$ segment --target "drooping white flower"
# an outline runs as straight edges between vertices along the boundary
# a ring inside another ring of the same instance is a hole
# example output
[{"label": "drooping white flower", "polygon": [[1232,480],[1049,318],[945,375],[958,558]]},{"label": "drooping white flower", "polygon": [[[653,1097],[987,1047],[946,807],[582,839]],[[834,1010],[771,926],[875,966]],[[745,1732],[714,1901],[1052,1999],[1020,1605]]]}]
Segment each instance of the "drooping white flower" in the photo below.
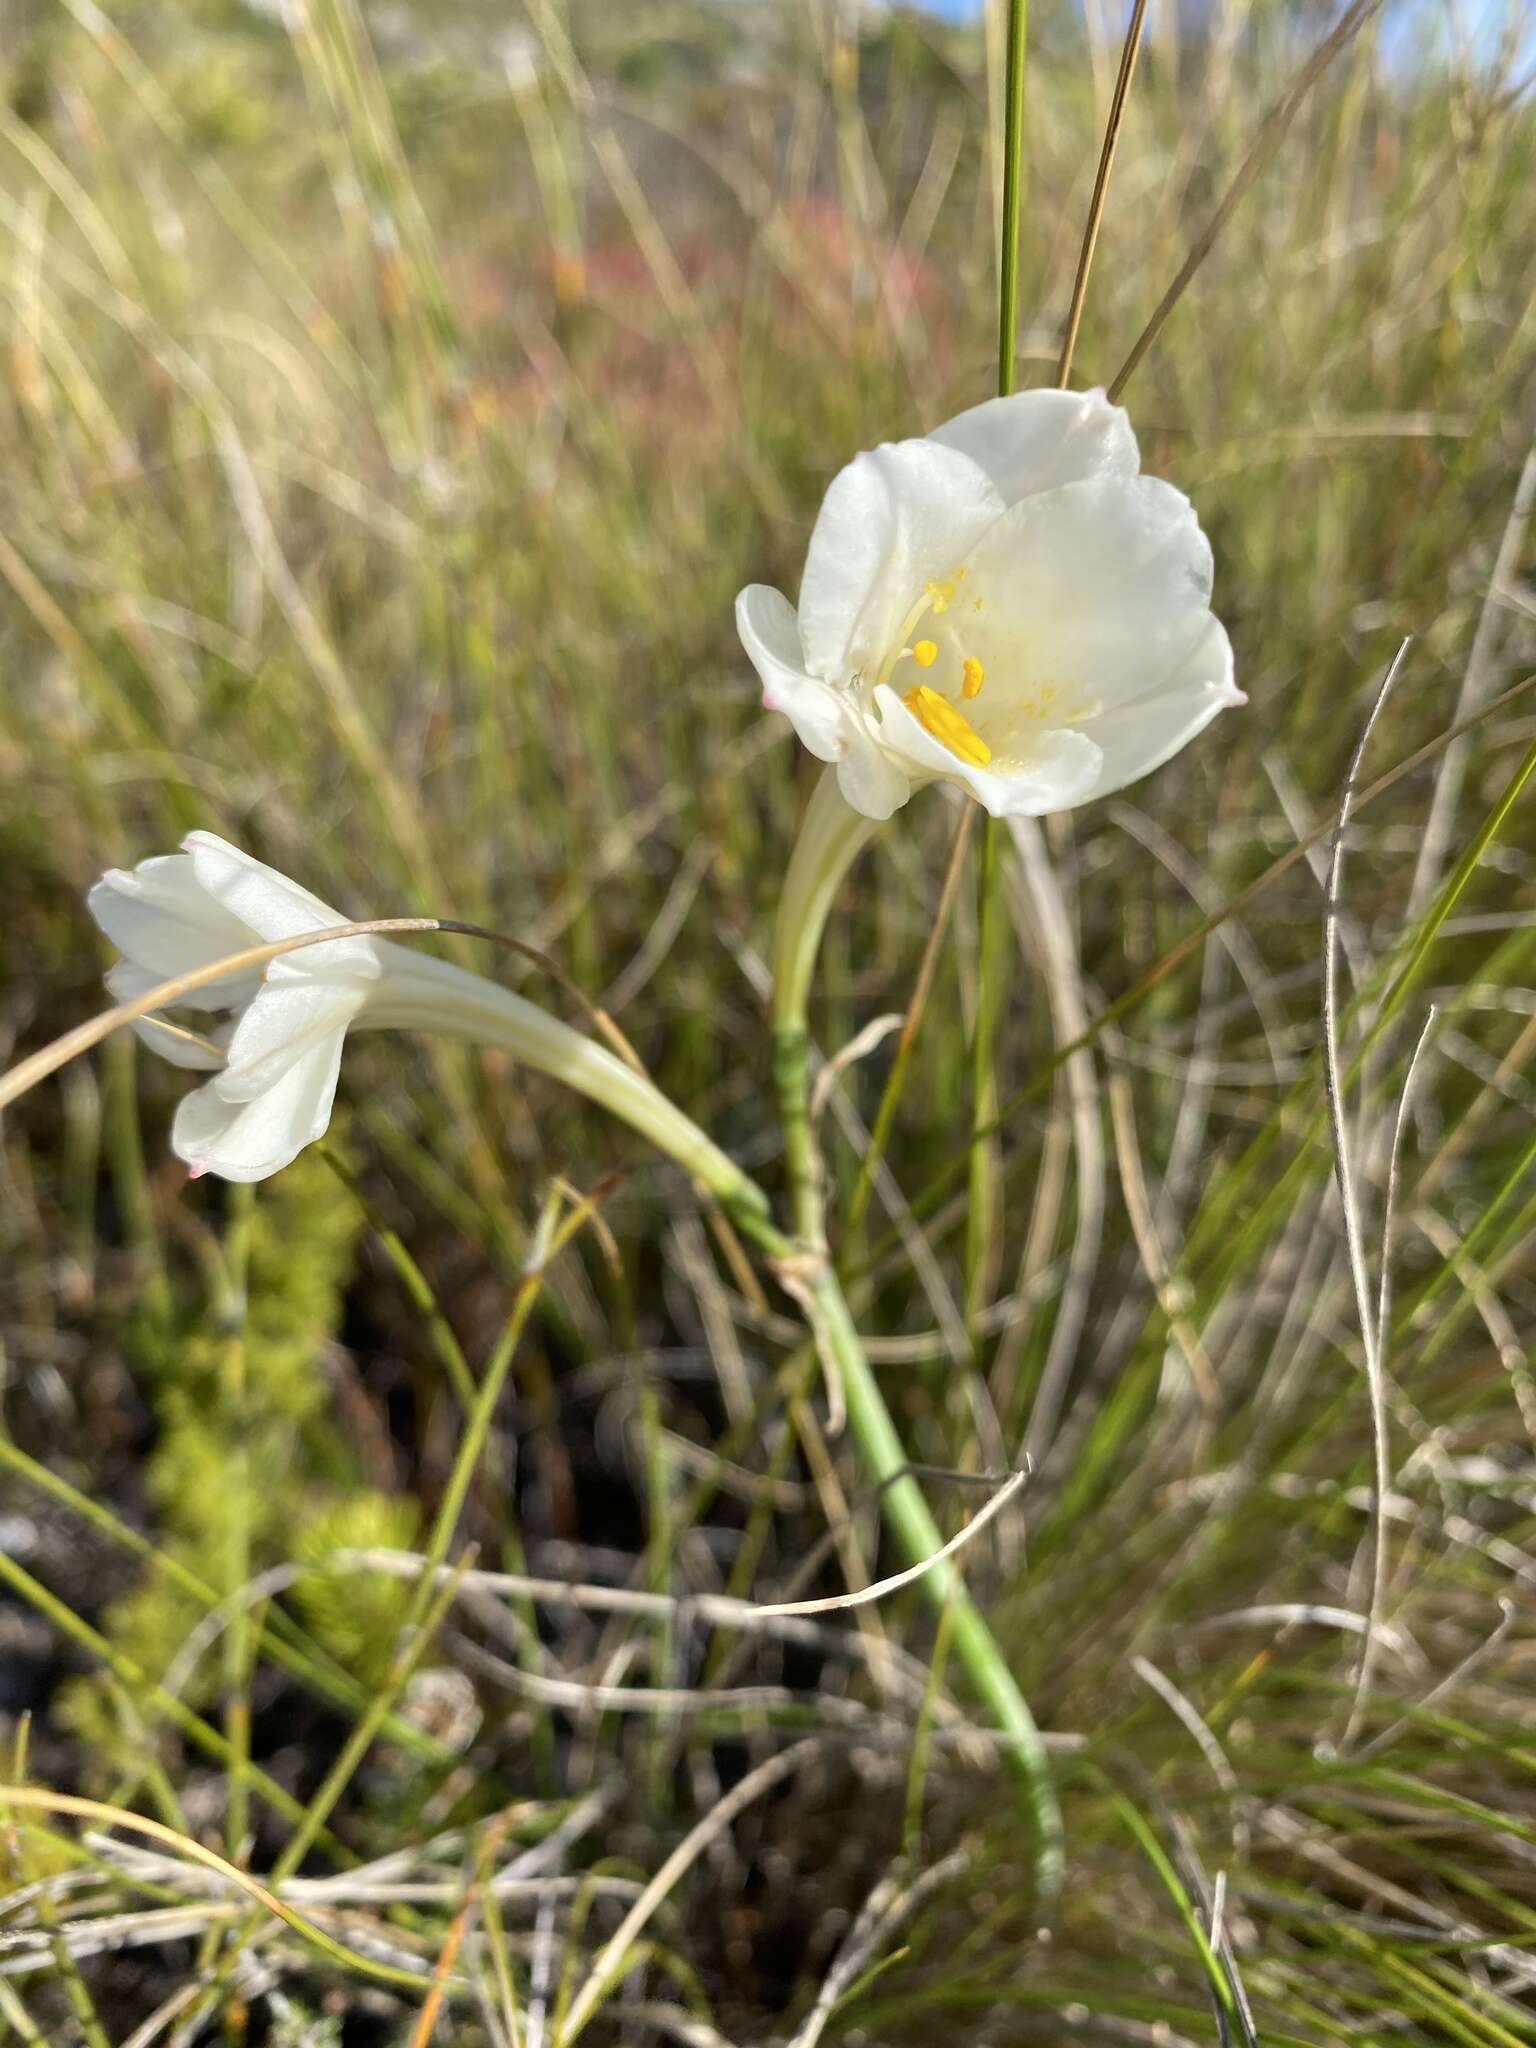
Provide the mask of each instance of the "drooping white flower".
[{"label": "drooping white flower", "polygon": [[[286,1165],[329,1124],[346,1033],[355,1028],[386,1027],[441,1033],[497,1047],[587,1095],[633,1125],[727,1201],[756,1197],[740,1172],[654,1085],[601,1046],[510,990],[444,960],[377,936],[359,935],[319,942],[205,985],[187,997],[187,1006],[222,1017],[209,1035],[186,1030],[152,1013],[134,1026],[148,1046],[180,1066],[211,1071],[211,1078],[180,1103],[173,1126],[172,1148],[196,1173],[211,1172],[231,1181],[259,1181]],[[160,983],[262,944],[337,927],[349,921],[295,883],[212,834],[194,831],[177,854],[144,860],[134,871],[111,870],[89,891],[87,907],[124,957],[107,972],[108,987],[121,1002],[145,995]]]},{"label": "drooping white flower", "polygon": [[834,764],[845,801],[868,818],[888,818],[918,786],[940,777],[960,783],[996,816],[1049,814],[1120,789],[1170,758],[1226,707],[1241,703],[1227,634],[1210,609],[1213,557],[1190,502],[1170,484],[1139,474],[1139,451],[1127,415],[1101,394],[1040,390],[984,402],[923,437],[859,454],[829,486],[809,544],[797,609],[771,587],[751,585],[737,599],[738,632],[764,686],[764,704],[787,715],[810,752]]}]

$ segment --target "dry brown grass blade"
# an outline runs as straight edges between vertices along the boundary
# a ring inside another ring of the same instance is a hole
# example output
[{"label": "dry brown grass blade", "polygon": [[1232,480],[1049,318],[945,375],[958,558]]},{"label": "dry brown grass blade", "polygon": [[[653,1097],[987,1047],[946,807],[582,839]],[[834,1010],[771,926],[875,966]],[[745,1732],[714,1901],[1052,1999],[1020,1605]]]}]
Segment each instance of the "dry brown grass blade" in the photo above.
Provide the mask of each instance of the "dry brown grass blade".
[{"label": "dry brown grass blade", "polygon": [[1107,119],[1057,370],[1056,385],[1063,390],[1068,386],[1089,278],[1107,200],[1107,192],[1140,47],[1147,0],[1134,0]]},{"label": "dry brown grass blade", "polygon": [[868,1148],[860,1162],[859,1174],[845,1211],[845,1228],[850,1237],[856,1236],[864,1217],[904,1087],[913,1047],[922,1022],[963,867],[977,807],[966,802],[957,819],[938,899],[899,1035],[895,1055],[877,1111]]},{"label": "dry brown grass blade", "polygon": [[1374,1537],[1370,1614],[1372,1627],[1364,1639],[1349,1717],[1341,1747],[1351,1743],[1367,1704],[1376,1634],[1384,1613],[1387,1575],[1386,1521],[1383,1506],[1390,1486],[1389,1427],[1380,1343],[1384,1333],[1377,1326],[1365,1252],[1363,1220],[1354,1162],[1339,1047],[1338,934],[1345,851],[1361,767],[1372,732],[1405,663],[1409,643],[1405,640],[1385,673],[1349,762],[1332,840],[1324,910],[1323,945],[1323,1038],[1324,1074],[1341,1216],[1361,1332],[1373,1435]]},{"label": "dry brown grass blade", "polygon": [[913,1566],[856,1591],[828,1597],[797,1602],[752,1604],[752,1615],[757,1619],[813,1616],[872,1604],[923,1576],[928,1570],[962,1550],[1015,1496],[1030,1476],[1027,1468],[1013,1471],[970,1522],[930,1557]]},{"label": "dry brown grass blade", "polygon": [[594,1962],[556,2036],[558,2048],[569,2048],[593,2017],[635,1939],[680,1878],[746,1807],[800,1768],[818,1752],[818,1742],[807,1739],[770,1758],[748,1773],[694,1826],[663,1863]]},{"label": "dry brown grass blade", "polygon": [[1193,245],[1179,271],[1164,294],[1107,392],[1110,399],[1116,401],[1244,197],[1276,152],[1308,95],[1333,61],[1381,4],[1383,0],[1354,0],[1332,30],[1316,48],[1284,97],[1271,111],[1217,209]]},{"label": "dry brown grass blade", "polygon": [[[1094,1021],[1083,1043],[1147,994],[1157,983],[1203,945],[1204,941],[1316,848],[1330,839],[1336,827],[1330,819],[1291,847],[1164,954]],[[1479,711],[1428,742],[1366,786],[1354,799],[1353,810],[1356,814],[1448,747],[1453,741],[1536,687],[1535,673],[1522,679]]]},{"label": "dry brown grass blade", "polygon": [[414,931],[460,931],[493,938],[470,927],[430,918],[402,918],[341,924],[315,932],[251,947],[160,983],[141,996],[119,1004],[58,1037],[0,1076],[0,1111],[6,1108],[53,1072],[106,1039],[116,1031],[164,1006],[171,1005],[229,974],[263,966],[284,955],[318,943],[350,937]]},{"label": "dry brown grass blade", "polygon": [[431,1986],[411,2033],[409,2048],[426,2048],[434,2031],[451,1977],[454,1964],[478,1902],[478,1887],[455,1915],[432,1975]]},{"label": "dry brown grass blade", "polygon": [[289,1927],[312,1946],[350,1968],[385,1983],[420,1991],[425,1980],[416,1974],[379,1963],[327,1935],[255,1879],[201,1843],[147,1817],[108,1803],[33,1786],[0,1786],[0,1810],[19,1808],[86,1819],[145,1836],[211,1871]]}]

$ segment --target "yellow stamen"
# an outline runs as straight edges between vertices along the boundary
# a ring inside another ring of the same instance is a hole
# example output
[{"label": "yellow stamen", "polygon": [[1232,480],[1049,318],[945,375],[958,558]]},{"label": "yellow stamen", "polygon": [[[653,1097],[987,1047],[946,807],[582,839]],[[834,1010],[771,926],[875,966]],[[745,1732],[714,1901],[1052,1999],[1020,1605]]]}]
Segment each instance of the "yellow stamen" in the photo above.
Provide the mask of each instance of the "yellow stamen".
[{"label": "yellow stamen", "polygon": [[973,699],[981,690],[986,676],[982,662],[975,657],[969,657],[964,660],[962,668],[962,697],[967,700]]},{"label": "yellow stamen", "polygon": [[926,730],[960,758],[976,765],[986,765],[992,758],[991,750],[962,714],[936,691],[926,684],[919,684],[904,695],[903,704]]},{"label": "yellow stamen", "polygon": [[903,620],[890,650],[880,665],[874,677],[876,684],[889,683],[896,664],[908,655],[911,635],[928,612],[942,613],[955,598],[957,582],[967,573],[960,567],[950,577],[940,581],[930,580],[925,586],[924,592]]},{"label": "yellow stamen", "polygon": [[925,669],[932,666],[938,655],[938,644],[930,639],[921,639],[912,647],[912,658],[921,667]]}]

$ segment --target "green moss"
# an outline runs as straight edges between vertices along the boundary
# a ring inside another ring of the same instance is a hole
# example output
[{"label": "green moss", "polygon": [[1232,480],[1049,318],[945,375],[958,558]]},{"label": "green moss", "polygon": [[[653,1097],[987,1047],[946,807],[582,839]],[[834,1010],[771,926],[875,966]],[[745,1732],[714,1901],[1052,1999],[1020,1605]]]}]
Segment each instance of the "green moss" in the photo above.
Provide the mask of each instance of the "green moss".
[{"label": "green moss", "polygon": [[[311,1155],[260,1190],[251,1208],[245,1312],[207,1294],[179,1303],[169,1328],[139,1324],[130,1341],[139,1377],[154,1414],[158,1434],[145,1472],[162,1549],[227,1594],[236,1592],[235,1567],[246,1580],[293,1558],[318,1558],[337,1548],[409,1545],[416,1530],[415,1503],[364,1487],[356,1453],[333,1409],[328,1354],[337,1336],[359,1228],[356,1205],[338,1198],[335,1177]],[[355,1577],[302,1580],[294,1597],[326,1648],[365,1679],[377,1673],[392,1648],[404,1597],[399,1581]],[[158,1576],[110,1607],[99,1625],[112,1643],[157,1683],[174,1672],[202,1612]],[[119,1769],[131,1762],[132,1745],[101,1679],[75,1680],[63,1704],[65,1719],[88,1741],[99,1762]],[[181,1696],[195,1708],[217,1698],[224,1680],[213,1644],[181,1685]]]}]

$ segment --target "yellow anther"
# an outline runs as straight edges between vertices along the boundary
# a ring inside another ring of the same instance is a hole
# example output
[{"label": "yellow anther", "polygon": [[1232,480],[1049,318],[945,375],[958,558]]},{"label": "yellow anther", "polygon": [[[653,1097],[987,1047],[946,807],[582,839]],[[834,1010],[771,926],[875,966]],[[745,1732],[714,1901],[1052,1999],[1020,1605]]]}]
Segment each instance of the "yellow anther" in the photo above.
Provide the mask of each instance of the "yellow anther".
[{"label": "yellow anther", "polygon": [[921,639],[912,647],[912,658],[921,667],[925,669],[933,665],[938,655],[938,647],[936,642],[930,639]]},{"label": "yellow anther", "polygon": [[975,657],[969,657],[964,660],[962,670],[962,697],[967,700],[974,698],[981,690],[986,676],[982,662]]},{"label": "yellow anther", "polygon": [[926,684],[919,684],[905,694],[901,701],[925,729],[960,758],[976,765],[986,765],[992,758],[991,750],[962,714],[939,693]]},{"label": "yellow anther", "polygon": [[942,581],[929,581],[925,586],[925,595],[935,615],[941,614],[947,609],[955,594],[955,579],[946,579]]}]

